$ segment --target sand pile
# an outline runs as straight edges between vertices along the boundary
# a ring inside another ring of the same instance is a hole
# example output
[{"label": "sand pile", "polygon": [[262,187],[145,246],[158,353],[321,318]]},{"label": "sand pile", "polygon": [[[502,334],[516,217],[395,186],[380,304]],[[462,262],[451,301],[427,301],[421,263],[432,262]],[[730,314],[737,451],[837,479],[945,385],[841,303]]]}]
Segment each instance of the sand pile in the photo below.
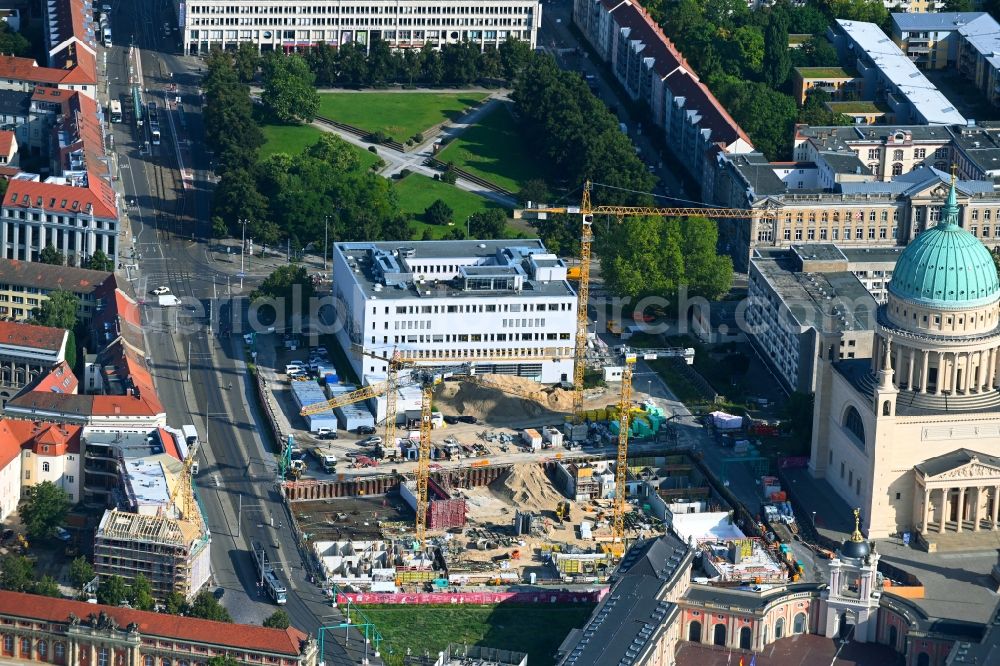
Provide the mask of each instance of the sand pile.
[{"label": "sand pile", "polygon": [[445,413],[453,413],[474,416],[481,419],[500,422],[528,418],[548,417],[571,413],[573,401],[572,392],[554,387],[541,385],[530,379],[498,375],[490,375],[484,378],[489,386],[467,382],[447,382],[435,397],[435,405]]},{"label": "sand pile", "polygon": [[499,496],[518,509],[534,512],[546,510],[554,512],[559,502],[567,500],[553,486],[540,465],[532,464],[516,465],[506,474],[493,481],[489,486],[490,491]]}]

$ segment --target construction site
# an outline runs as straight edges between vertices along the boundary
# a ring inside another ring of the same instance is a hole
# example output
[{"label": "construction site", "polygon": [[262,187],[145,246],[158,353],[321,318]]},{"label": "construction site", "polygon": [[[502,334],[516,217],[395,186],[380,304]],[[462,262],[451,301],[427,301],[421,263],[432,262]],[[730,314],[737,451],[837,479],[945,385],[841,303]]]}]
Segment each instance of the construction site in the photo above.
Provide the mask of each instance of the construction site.
[{"label": "construction site", "polygon": [[94,546],[94,570],[100,576],[118,575],[130,581],[140,574],[149,579],[155,598],[164,599],[176,591],[189,599],[210,579],[210,536],[194,521],[178,520],[160,515],[146,515],[115,510],[111,510],[104,513],[96,532]]}]

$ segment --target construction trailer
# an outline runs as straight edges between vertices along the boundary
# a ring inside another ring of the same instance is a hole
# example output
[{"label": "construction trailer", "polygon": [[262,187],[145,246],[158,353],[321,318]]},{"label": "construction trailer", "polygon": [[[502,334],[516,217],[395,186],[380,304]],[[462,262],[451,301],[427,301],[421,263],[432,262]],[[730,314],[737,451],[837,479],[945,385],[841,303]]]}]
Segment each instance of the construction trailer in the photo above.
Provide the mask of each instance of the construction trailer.
[{"label": "construction trailer", "polygon": [[180,520],[158,515],[145,515],[115,510],[105,512],[96,531],[94,545],[94,570],[102,578],[118,575],[130,583],[141,573],[150,581],[154,597],[163,601],[173,592],[181,593],[190,601],[210,578],[210,534],[194,521]]},{"label": "construction trailer", "polygon": [[[360,426],[375,426],[375,420],[364,402],[339,406],[334,410],[341,430],[354,431]],[[349,385],[327,383],[326,388],[327,397],[331,399],[353,392],[356,387]]]},{"label": "construction trailer", "polygon": [[[321,387],[315,381],[291,381],[291,388],[297,406],[301,407],[327,401],[326,395]],[[337,429],[338,421],[332,410],[328,409],[322,412],[305,416],[307,427],[310,432],[316,432],[322,428]]]},{"label": "construction trailer", "polygon": [[[428,479],[428,494],[427,527],[431,529],[444,530],[454,528],[461,528],[465,526],[466,502],[463,497],[454,497],[445,489],[432,479]],[[416,490],[414,481],[409,481],[400,485],[400,495],[415,512],[416,510]]]}]

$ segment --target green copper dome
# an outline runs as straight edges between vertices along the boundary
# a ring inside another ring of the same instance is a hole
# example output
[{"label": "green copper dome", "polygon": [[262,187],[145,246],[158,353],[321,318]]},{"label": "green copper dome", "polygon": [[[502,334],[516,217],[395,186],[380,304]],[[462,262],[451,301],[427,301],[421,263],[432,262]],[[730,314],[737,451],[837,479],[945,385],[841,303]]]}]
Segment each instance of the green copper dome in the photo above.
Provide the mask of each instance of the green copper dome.
[{"label": "green copper dome", "polygon": [[941,220],[936,226],[921,233],[901,254],[887,289],[896,297],[920,302],[926,305],[949,308],[976,307],[995,301],[1000,295],[1000,280],[990,251],[976,238],[958,225],[958,210],[954,180],[941,214]]}]

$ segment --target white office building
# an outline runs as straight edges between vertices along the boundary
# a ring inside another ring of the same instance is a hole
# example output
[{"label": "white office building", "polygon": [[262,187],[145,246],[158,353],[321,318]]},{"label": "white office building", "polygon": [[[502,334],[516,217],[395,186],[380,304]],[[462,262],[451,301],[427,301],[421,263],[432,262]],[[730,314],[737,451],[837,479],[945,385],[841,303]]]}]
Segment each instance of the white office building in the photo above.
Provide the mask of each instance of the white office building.
[{"label": "white office building", "polygon": [[516,375],[550,383],[572,380],[577,294],[567,281],[566,263],[546,250],[541,240],[517,240],[336,243],[332,264],[333,293],[343,325],[336,334],[356,372],[367,384],[385,375],[393,349],[428,366],[454,365],[472,358],[489,359],[475,364],[475,372]]},{"label": "white office building", "polygon": [[230,49],[243,42],[255,43],[261,51],[288,51],[311,47],[321,42],[336,46],[352,42],[367,45],[376,40],[386,41],[394,48],[420,48],[426,44],[438,47],[445,43],[471,42],[485,46],[497,46],[509,37],[527,41],[535,48],[541,17],[540,0],[482,0],[469,4],[451,0],[373,0],[360,4],[356,2],[324,2],[316,0],[196,0],[191,2],[180,2],[180,20],[186,54],[204,54],[214,47]]}]

